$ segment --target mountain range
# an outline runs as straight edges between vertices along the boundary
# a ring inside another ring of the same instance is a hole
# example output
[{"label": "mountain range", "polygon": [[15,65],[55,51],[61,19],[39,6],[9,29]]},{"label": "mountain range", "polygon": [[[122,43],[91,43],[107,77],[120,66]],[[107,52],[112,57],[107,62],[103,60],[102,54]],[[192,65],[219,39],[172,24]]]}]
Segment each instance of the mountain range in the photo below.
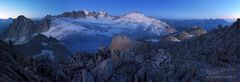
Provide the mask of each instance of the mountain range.
[{"label": "mountain range", "polygon": [[164,19],[160,19],[163,21],[167,23],[171,26],[178,30],[178,31],[182,31],[188,29],[190,27],[197,26],[202,27],[202,28],[207,30],[208,31],[212,30],[213,29],[218,27],[218,25],[227,26],[233,23],[227,21],[223,19],[199,19],[183,20],[178,20]]},{"label": "mountain range", "polygon": [[229,23],[221,19],[211,20],[213,19],[207,20],[184,20],[180,21],[174,20],[169,20],[163,19],[159,20],[151,17],[146,16],[143,14],[136,12],[128,13],[124,15],[120,16],[111,16],[106,12],[102,11],[98,12],[83,10],[78,11],[66,12],[62,14],[53,16],[48,15],[41,20],[35,21],[29,19],[24,16],[20,16],[12,21],[8,28],[1,34],[1,38],[5,41],[12,41],[15,45],[27,43],[32,38],[38,34],[42,34],[48,37],[53,37],[57,39],[73,53],[86,51],[89,52],[96,52],[99,47],[105,47],[110,46],[111,38],[116,35],[126,35],[133,39],[137,39],[150,36],[160,36],[178,32],[185,31],[182,29],[189,28],[195,26],[199,26],[203,28],[207,28],[206,30],[216,27],[220,24],[223,25],[229,25]]},{"label": "mountain range", "polygon": [[47,15],[39,24],[23,16],[20,16],[12,21],[14,22],[10,24],[9,28],[3,33],[2,38],[6,41],[12,41],[16,44],[22,44],[27,42],[34,36],[38,34],[42,34],[48,37],[53,37],[62,42],[63,45],[73,52],[86,51],[91,52],[95,52],[99,47],[104,46],[104,47],[109,46],[112,37],[116,35],[127,35],[133,38],[140,38],[146,36],[159,36],[169,34],[177,31],[166,23],[161,21],[144,15],[140,13],[133,12],[122,16],[111,16],[104,12],[92,12],[84,10],[79,11],[67,12],[60,15],[53,16]]}]

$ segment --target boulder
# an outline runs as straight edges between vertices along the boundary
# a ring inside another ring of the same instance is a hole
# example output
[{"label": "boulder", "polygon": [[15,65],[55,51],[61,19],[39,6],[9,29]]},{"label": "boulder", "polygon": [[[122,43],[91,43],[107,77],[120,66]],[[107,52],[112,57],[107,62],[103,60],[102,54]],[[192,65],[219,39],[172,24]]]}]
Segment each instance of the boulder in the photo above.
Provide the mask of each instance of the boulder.
[{"label": "boulder", "polygon": [[126,51],[132,48],[133,44],[133,42],[128,36],[120,35],[118,36],[116,36],[112,38],[112,41],[110,46],[111,50],[115,50]]},{"label": "boulder", "polygon": [[197,26],[194,26],[190,28],[185,31],[190,34],[195,36],[199,36],[207,33],[207,31],[206,30],[202,28]]},{"label": "boulder", "polygon": [[94,79],[92,75],[90,74],[92,73],[87,72],[89,71],[83,70],[82,73],[82,82],[94,82]]},{"label": "boulder", "polygon": [[107,80],[112,76],[113,72],[113,60],[114,59],[110,58],[106,60],[101,63],[93,69],[92,68],[91,72],[93,75],[95,79],[100,80],[105,80],[106,81]]},{"label": "boulder", "polygon": [[191,35],[188,33],[184,31],[182,32],[178,35],[177,36],[178,39],[182,41],[183,41],[188,39],[194,36],[192,35]]}]

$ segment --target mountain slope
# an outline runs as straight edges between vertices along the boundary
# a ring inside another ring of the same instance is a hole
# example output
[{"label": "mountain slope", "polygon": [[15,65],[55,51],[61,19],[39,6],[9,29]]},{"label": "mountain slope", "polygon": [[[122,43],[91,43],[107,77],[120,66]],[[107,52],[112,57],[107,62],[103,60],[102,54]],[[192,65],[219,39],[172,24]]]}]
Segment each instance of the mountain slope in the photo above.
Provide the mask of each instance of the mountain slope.
[{"label": "mountain slope", "polygon": [[1,36],[2,40],[7,41],[5,42],[11,41],[15,44],[23,44],[29,41],[30,39],[39,34],[42,34],[49,37],[53,37],[57,39],[72,52],[87,51],[93,52],[97,51],[98,47],[105,46],[105,47],[109,45],[113,36],[118,35],[126,35],[134,39],[135,39],[147,36],[159,36],[164,35],[175,32],[177,31],[164,22],[155,19],[144,15],[140,13],[133,12],[122,16],[111,16],[106,13],[101,11],[99,12],[92,12],[85,10],[80,11],[66,12],[60,15],[52,16],[48,15],[41,21],[35,22],[23,16],[19,16],[18,18],[13,20],[12,24],[7,29]]},{"label": "mountain slope", "polygon": [[11,41],[16,44],[20,44],[23,43],[32,37],[33,34],[37,34],[37,33],[41,32],[41,28],[40,30],[39,28],[33,21],[29,19],[24,16],[19,16],[19,17],[13,20],[13,21],[3,34],[2,37],[4,41]]},{"label": "mountain slope", "polygon": [[34,37],[29,41],[25,44],[17,45],[15,45],[17,49],[21,50],[22,52],[30,57],[35,58],[47,57],[51,60],[56,61],[64,61],[69,56],[71,56],[71,54],[69,50],[68,50],[63,46],[54,38],[51,37],[49,38],[43,35],[37,35]]}]

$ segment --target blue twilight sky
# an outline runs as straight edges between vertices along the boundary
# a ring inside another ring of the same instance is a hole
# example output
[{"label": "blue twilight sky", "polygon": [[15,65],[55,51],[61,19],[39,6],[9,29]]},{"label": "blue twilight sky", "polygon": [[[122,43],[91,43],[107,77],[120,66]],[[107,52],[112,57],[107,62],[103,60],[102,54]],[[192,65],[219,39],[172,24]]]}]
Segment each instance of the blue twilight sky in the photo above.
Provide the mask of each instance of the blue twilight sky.
[{"label": "blue twilight sky", "polygon": [[161,18],[188,18],[192,19],[213,18],[235,18],[240,17],[240,0],[0,0],[0,18],[7,18],[11,17],[15,18],[19,15],[24,15],[30,18],[39,18],[43,17],[48,14],[53,15],[61,14],[62,13],[66,11],[69,11],[85,9],[92,11],[106,11],[111,15],[123,15],[130,12],[137,11],[142,13],[148,16],[151,16]]}]

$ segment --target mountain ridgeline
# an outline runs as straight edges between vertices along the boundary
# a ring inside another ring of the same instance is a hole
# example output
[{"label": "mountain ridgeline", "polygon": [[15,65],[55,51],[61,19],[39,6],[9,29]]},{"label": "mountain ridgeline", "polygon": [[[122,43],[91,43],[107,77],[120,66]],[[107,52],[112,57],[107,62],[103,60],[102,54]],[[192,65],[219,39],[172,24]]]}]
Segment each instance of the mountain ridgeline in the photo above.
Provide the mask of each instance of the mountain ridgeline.
[{"label": "mountain ridgeline", "polygon": [[184,20],[174,20],[164,19],[160,19],[163,21],[167,23],[171,26],[175,28],[179,31],[183,31],[189,28],[189,27],[196,26],[202,27],[202,28],[207,30],[208,31],[212,30],[213,29],[218,27],[218,25],[226,26],[227,24],[227,26],[231,24],[232,23],[225,21],[227,20],[221,19],[200,19]]}]

